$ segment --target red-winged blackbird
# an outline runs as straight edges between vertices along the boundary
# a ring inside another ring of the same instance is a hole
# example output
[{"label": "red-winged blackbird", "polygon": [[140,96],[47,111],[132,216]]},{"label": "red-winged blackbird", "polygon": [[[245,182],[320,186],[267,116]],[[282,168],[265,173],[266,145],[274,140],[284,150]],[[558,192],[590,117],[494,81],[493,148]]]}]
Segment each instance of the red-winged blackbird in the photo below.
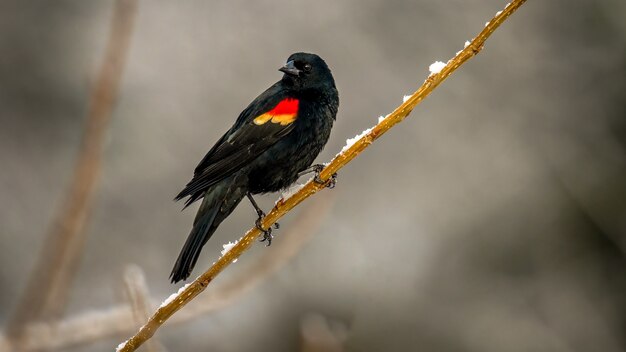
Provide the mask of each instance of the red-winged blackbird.
[{"label": "red-winged blackbird", "polygon": [[279,191],[294,183],[302,173],[320,170],[319,164],[309,168],[327,142],[339,105],[338,94],[332,74],[326,63],[318,55],[306,53],[295,53],[288,58],[286,65],[278,70],[284,73],[282,79],[273,85],[255,99],[239,116],[234,124],[210,150],[195,169],[193,178],[174,200],[179,200],[188,196],[185,207],[199,199],[204,198],[193,223],[193,227],[178,257],[170,276],[172,283],[187,279],[196,263],[202,248],[220,224],[234,209],[245,196],[249,198],[259,217],[255,223],[264,233],[264,240],[271,241],[271,229],[262,229],[259,224],[264,214],[252,198],[253,194]]}]

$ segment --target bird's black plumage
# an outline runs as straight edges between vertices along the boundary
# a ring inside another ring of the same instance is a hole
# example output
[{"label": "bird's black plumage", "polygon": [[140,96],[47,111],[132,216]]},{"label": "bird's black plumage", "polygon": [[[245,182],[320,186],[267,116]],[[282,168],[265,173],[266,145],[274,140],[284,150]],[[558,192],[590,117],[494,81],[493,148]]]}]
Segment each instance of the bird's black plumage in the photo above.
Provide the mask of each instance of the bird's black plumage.
[{"label": "bird's black plumage", "polygon": [[338,110],[338,94],[333,77],[326,63],[318,55],[306,53],[295,53],[289,57],[285,66],[279,70],[285,73],[282,78],[255,99],[239,116],[234,124],[209,151],[195,169],[193,178],[174,199],[178,200],[188,197],[185,207],[203,197],[202,203],[195,218],[191,232],[181,251],[170,276],[173,283],[188,278],[197,260],[202,248],[220,224],[234,209],[246,194],[276,192],[296,182],[299,173],[309,167],[327,142]]}]

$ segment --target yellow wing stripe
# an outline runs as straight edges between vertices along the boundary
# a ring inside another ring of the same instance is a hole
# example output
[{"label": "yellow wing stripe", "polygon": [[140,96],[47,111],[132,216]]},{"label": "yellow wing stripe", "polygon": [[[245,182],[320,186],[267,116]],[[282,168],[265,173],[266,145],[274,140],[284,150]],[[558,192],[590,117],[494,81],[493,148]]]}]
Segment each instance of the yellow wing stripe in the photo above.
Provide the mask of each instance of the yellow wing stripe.
[{"label": "yellow wing stripe", "polygon": [[256,125],[262,125],[270,121],[273,123],[277,123],[283,126],[290,124],[296,120],[297,114],[282,114],[274,115],[269,112],[256,117],[253,121]]},{"label": "yellow wing stripe", "polygon": [[278,103],[275,107],[263,114],[255,118],[253,121],[256,125],[262,125],[270,121],[273,123],[279,124],[283,126],[293,123],[296,120],[298,111],[299,104],[299,100],[294,98],[285,98]]}]

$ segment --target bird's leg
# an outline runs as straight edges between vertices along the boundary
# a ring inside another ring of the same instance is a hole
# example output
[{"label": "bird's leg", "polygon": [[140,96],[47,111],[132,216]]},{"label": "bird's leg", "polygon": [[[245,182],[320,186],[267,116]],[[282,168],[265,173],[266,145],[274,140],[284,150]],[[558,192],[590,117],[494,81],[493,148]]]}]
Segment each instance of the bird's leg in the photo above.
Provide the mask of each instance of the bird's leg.
[{"label": "bird's leg", "polygon": [[[248,192],[246,195],[255,209],[257,213],[258,217],[255,222],[255,226],[261,231],[263,232],[263,239],[261,239],[261,242],[267,241],[268,242],[267,246],[270,246],[273,237],[272,234],[272,227],[265,229],[262,226],[262,220],[266,215],[263,211],[258,205],[252,196],[252,194]],[[277,223],[275,223],[274,226],[275,229],[279,229],[280,225]]]},{"label": "bird's leg", "polygon": [[321,180],[319,176],[324,167],[324,164],[315,164],[302,171],[298,175],[298,177],[314,172],[315,173],[314,182],[321,184],[325,184],[328,188],[332,189],[336,186],[337,178],[337,173],[333,173],[330,178],[326,181]]},{"label": "bird's leg", "polygon": [[323,164],[314,164],[309,167],[298,173],[298,177],[300,177],[306,175],[310,173],[315,172],[316,176],[318,177],[320,172],[323,170],[324,166]]}]

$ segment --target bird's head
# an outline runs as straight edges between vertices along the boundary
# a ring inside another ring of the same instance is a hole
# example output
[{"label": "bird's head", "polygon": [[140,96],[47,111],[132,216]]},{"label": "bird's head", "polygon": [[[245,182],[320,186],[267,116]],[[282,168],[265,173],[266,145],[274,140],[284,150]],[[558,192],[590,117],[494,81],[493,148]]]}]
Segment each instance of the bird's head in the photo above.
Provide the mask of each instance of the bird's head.
[{"label": "bird's head", "polygon": [[335,88],[335,83],[330,70],[324,60],[317,55],[313,54],[300,52],[292,54],[287,60],[286,64],[278,70],[284,73],[283,82],[296,89],[302,90],[329,87]]}]

